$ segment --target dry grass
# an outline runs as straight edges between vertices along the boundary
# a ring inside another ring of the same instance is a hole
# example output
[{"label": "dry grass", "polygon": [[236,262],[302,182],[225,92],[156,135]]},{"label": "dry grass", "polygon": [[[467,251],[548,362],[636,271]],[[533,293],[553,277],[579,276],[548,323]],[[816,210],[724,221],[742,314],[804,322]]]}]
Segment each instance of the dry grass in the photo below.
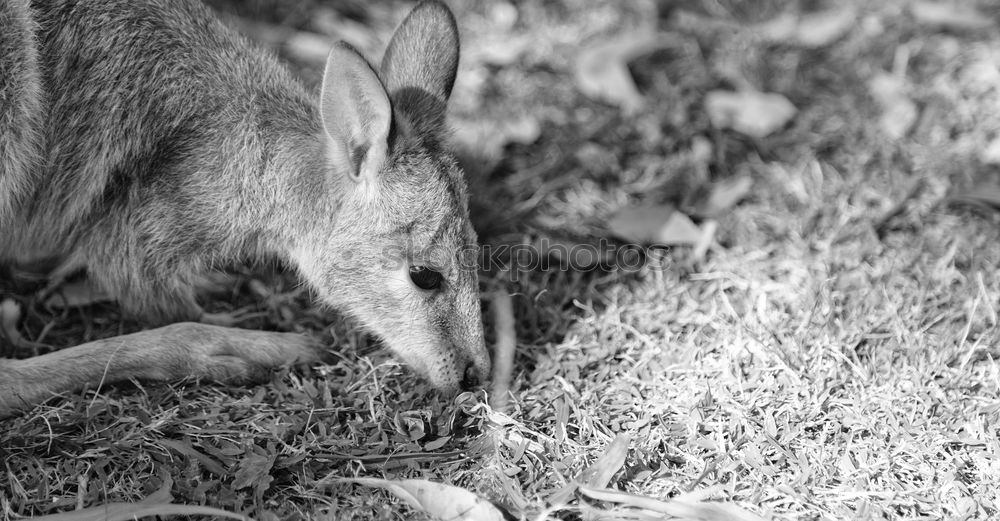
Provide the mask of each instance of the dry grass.
[{"label": "dry grass", "polygon": [[[237,288],[212,306],[262,312],[248,326],[308,330],[327,336],[337,352],[328,364],[282,372],[263,385],[236,389],[183,383],[127,385],[60,398],[0,426],[0,519],[144,498],[170,477],[176,501],[217,506],[263,519],[411,519],[414,514],[384,493],[327,483],[335,477],[420,477],[463,486],[499,503],[516,517],[644,519],[640,513],[560,491],[601,455],[618,433],[632,437],[624,464],[609,487],[664,500],[690,491],[776,519],[985,519],[1000,516],[1000,416],[997,309],[1000,304],[1000,218],[994,213],[946,205],[945,196],[997,175],[980,153],[1000,130],[1000,77],[996,31],[944,33],[915,23],[899,2],[859,3],[859,22],[840,40],[820,50],[761,42],[741,32],[716,26],[730,14],[769,16],[738,1],[702,2],[701,23],[658,21],[679,43],[634,62],[633,73],[651,105],[634,119],[579,95],[568,69],[577,41],[633,27],[642,20],[641,7],[617,9],[619,2],[519,2],[520,22],[500,29],[494,1],[458,10],[467,49],[489,41],[531,41],[510,63],[465,65],[454,106],[457,117],[496,119],[528,114],[540,124],[541,136],[534,144],[509,146],[497,164],[475,181],[487,242],[531,241],[540,236],[582,238],[599,236],[607,215],[634,200],[682,200],[710,180],[750,174],[755,183],[750,197],[721,219],[717,239],[702,262],[690,262],[684,248],[671,252],[667,270],[519,273],[516,282],[503,272],[487,273],[483,290],[512,292],[519,339],[507,413],[491,412],[482,394],[445,401],[348,327],[322,311],[285,277],[239,274]],[[706,90],[727,86],[733,69],[758,89],[785,94],[800,110],[790,127],[765,139],[751,139],[711,128],[700,104]],[[54,314],[29,304],[24,334],[60,346],[136,326],[121,324],[113,306]],[[903,74],[922,115],[904,138],[891,141],[880,129],[867,85],[873,74],[897,67],[902,48],[908,58]],[[693,160],[692,142],[708,138],[714,152],[706,165]]]}]

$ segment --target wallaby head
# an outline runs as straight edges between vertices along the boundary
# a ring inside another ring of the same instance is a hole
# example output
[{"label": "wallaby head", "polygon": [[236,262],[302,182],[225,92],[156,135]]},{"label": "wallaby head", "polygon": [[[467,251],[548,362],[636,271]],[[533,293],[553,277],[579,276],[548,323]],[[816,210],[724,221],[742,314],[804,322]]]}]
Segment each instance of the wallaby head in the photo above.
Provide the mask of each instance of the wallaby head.
[{"label": "wallaby head", "polygon": [[476,235],[469,221],[465,180],[453,157],[443,148],[445,109],[455,78],[459,52],[456,24],[449,9],[437,1],[424,1],[412,11],[393,35],[378,72],[352,47],[340,43],[329,53],[321,93],[320,110],[327,188],[336,207],[328,216],[319,216],[293,246],[292,257],[305,278],[331,306],[355,315],[378,335],[394,353],[441,389],[452,391],[477,385],[487,379],[490,363],[484,343],[478,292]]},{"label": "wallaby head", "polygon": [[319,101],[313,97],[274,59],[213,18],[198,0],[0,0],[0,50],[0,82],[0,260],[60,259],[65,272],[82,268],[127,311],[152,323],[204,319],[192,289],[200,272],[228,262],[278,255],[293,264],[326,304],[355,316],[384,340],[390,349],[441,389],[452,390],[485,382],[490,365],[483,338],[476,266],[476,238],[469,222],[464,178],[445,147],[445,109],[459,63],[457,28],[449,9],[435,0],[421,3],[398,28],[377,70],[348,45],[336,45],[329,54]]}]

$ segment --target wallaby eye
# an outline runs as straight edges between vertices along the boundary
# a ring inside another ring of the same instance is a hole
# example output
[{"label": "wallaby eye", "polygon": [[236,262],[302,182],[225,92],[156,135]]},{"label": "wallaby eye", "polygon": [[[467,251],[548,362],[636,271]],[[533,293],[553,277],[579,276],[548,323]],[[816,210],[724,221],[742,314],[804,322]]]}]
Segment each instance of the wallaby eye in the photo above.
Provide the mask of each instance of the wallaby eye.
[{"label": "wallaby eye", "polygon": [[440,287],[443,277],[441,273],[425,266],[411,266],[409,270],[410,278],[417,287],[424,290],[434,290]]}]

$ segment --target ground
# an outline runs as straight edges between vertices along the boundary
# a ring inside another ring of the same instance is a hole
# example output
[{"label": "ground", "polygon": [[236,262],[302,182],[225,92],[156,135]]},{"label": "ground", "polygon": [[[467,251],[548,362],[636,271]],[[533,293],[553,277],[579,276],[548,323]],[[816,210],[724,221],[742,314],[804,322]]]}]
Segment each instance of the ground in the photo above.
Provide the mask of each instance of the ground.
[{"label": "ground", "polygon": [[[176,504],[210,505],[261,519],[409,519],[424,515],[382,491],[336,481],[343,477],[420,478],[464,487],[523,519],[655,519],[632,500],[600,501],[569,487],[619,439],[625,458],[608,465],[606,488],[666,501],[680,497],[692,509],[670,511],[682,519],[724,519],[711,505],[729,506],[734,519],[985,519],[1000,516],[1000,416],[997,309],[1000,304],[1000,218],[994,210],[1000,129],[1000,11],[986,3],[709,1],[649,2],[520,0],[454,3],[465,52],[451,107],[460,153],[472,179],[474,217],[485,245],[535,244],[541,237],[576,245],[621,238],[607,225],[621,209],[638,204],[672,203],[705,230],[717,226],[709,244],[673,247],[644,269],[506,270],[491,265],[482,278],[488,340],[493,343],[495,294],[512,294],[517,339],[509,405],[493,410],[484,393],[441,398],[351,325],[317,306],[289,274],[264,269],[235,271],[228,292],[208,303],[214,311],[248,313],[244,326],[309,332],[325,339],[334,353],[327,364],[278,371],[268,383],[244,387],[136,382],[57,398],[0,426],[0,519],[12,519],[145,498],[167,484]],[[215,2],[252,37],[272,46],[311,82],[328,40],[302,37],[334,31],[374,56],[411,4]],[[25,296],[24,337],[58,347],[139,327],[120,318],[114,303],[53,311]],[[753,136],[713,119],[705,99],[712,90],[782,94],[797,112],[772,130]],[[573,71],[589,48],[652,30],[653,43],[625,53],[630,80],[600,97]],[[699,215],[698,204],[722,182],[750,179],[744,198],[712,215]],[[641,98],[623,98],[622,90],[632,82]]]}]

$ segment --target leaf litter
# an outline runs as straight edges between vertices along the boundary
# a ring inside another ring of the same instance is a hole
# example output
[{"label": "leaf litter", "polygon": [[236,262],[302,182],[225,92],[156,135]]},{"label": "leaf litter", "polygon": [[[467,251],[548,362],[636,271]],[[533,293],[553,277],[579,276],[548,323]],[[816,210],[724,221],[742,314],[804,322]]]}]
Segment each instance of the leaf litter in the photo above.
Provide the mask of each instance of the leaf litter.
[{"label": "leaf litter", "polygon": [[581,50],[574,63],[574,76],[578,86],[585,95],[616,104],[627,114],[634,114],[642,108],[646,101],[639,91],[628,69],[628,62],[639,55],[653,49],[658,39],[656,34],[643,31],[635,33],[618,35],[613,39],[592,43]]}]

